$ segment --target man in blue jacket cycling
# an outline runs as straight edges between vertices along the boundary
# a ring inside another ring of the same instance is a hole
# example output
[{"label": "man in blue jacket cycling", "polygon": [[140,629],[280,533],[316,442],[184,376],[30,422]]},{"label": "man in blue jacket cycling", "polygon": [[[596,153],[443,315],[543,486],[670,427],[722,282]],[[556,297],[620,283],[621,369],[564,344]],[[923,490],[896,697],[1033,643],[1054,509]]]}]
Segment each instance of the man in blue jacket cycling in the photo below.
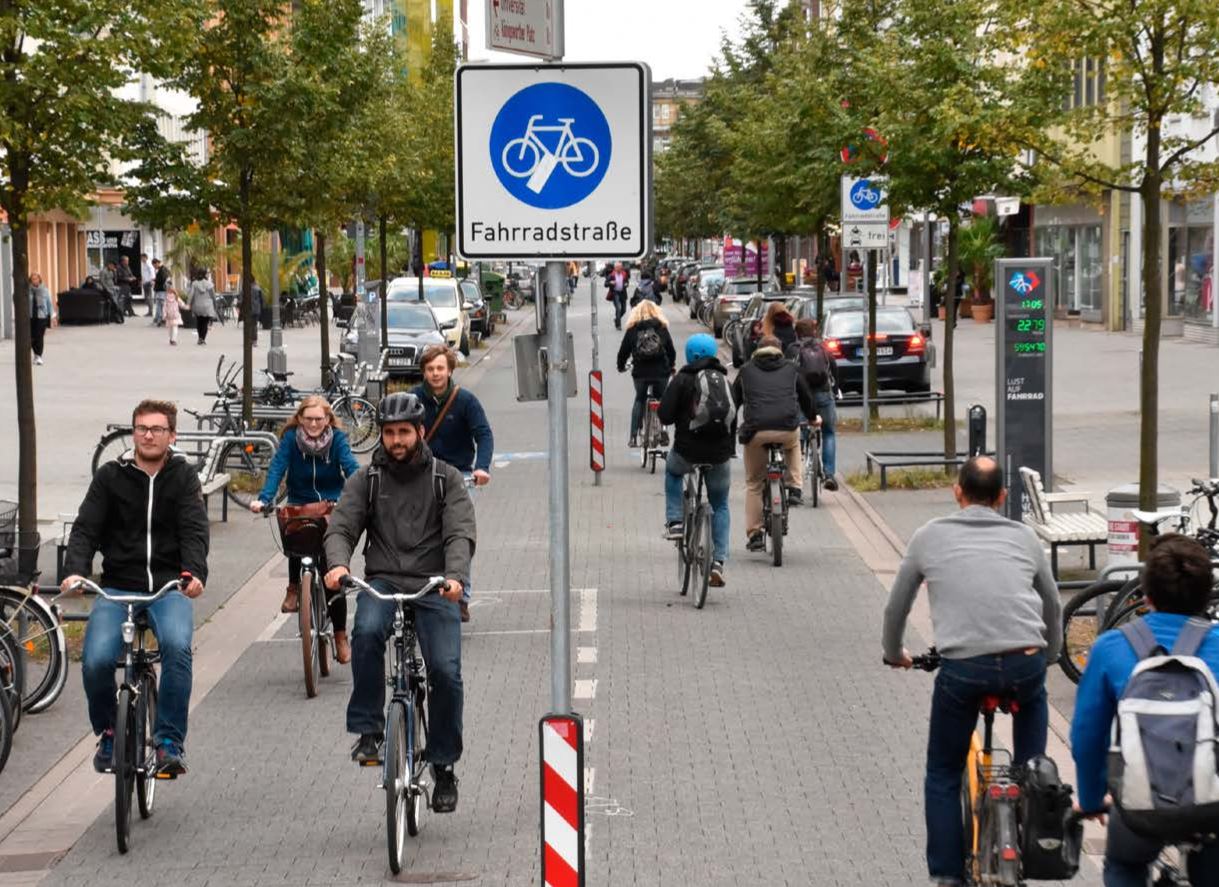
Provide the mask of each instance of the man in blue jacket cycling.
[{"label": "man in blue jacket cycling", "polygon": [[[453,383],[452,375],[457,363],[457,354],[446,345],[433,345],[425,349],[420,359],[424,382],[413,390],[424,406],[425,441],[435,457],[457,469],[479,486],[489,483],[494,444],[492,430],[482,405],[474,394]],[[469,604],[471,585],[466,582],[460,602],[461,622],[470,622]]]},{"label": "man in blue jacket cycling", "polygon": [[[1071,731],[1072,752],[1076,765],[1079,807],[1088,817],[1103,819],[1112,724],[1127,683],[1138,662],[1137,653],[1120,630],[1110,630],[1100,636],[1092,648],[1078,688]],[[1180,534],[1166,534],[1155,539],[1142,573],[1142,586],[1151,610],[1143,619],[1165,651],[1171,651],[1179,633],[1191,617],[1205,617],[1212,591],[1212,568],[1209,555],[1201,543]],[[1110,812],[1104,864],[1104,884],[1108,887],[1148,884],[1149,867],[1159,855],[1163,845],[1132,832],[1115,807]],[[1191,886],[1219,884],[1219,845],[1213,842],[1194,847],[1185,860]],[[1195,654],[1204,661],[1214,675],[1219,676],[1219,627],[1213,627]]]}]

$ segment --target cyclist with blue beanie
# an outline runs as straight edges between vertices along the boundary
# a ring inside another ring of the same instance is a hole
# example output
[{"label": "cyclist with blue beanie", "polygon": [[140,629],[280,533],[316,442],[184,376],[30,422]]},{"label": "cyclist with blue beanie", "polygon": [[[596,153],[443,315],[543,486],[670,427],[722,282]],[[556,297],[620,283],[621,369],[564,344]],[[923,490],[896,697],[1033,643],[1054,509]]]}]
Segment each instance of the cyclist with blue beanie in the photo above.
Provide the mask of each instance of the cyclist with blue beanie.
[{"label": "cyclist with blue beanie", "polygon": [[707,498],[712,508],[713,563],[709,583],[718,587],[724,585],[724,564],[727,558],[730,535],[730,517],[728,501],[730,486],[730,459],[735,455],[735,411],[727,379],[727,370],[719,360],[716,341],[710,334],[696,334],[687,341],[685,348],[686,363],[665,389],[659,409],[661,423],[675,425],[674,444],[667,457],[665,474],[666,536],[674,540],[682,538],[682,478],[700,463],[712,466],[706,473]]}]

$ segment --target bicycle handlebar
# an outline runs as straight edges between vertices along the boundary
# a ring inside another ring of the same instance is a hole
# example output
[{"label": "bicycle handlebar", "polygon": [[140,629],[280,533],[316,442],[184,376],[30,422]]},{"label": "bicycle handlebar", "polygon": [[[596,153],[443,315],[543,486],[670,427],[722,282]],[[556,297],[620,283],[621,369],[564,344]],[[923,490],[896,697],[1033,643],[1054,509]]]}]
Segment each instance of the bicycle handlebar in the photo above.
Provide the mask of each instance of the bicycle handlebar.
[{"label": "bicycle handlebar", "polygon": [[168,582],[152,595],[141,593],[116,594],[108,592],[103,588],[87,578],[83,578],[72,585],[70,590],[74,591],[85,588],[100,596],[113,602],[122,604],[149,603],[156,601],[171,591],[184,589],[194,578],[192,574],[184,571],[179,578]]},{"label": "bicycle handlebar", "polygon": [[[911,668],[931,672],[939,668],[942,662],[942,657],[934,646],[932,647],[924,654],[913,656]],[[882,658],[883,664],[891,666],[897,666],[898,664]]]},{"label": "bicycle handlebar", "polygon": [[410,594],[398,593],[384,594],[362,580],[349,573],[340,579],[340,588],[346,591],[353,589],[364,591],[381,600],[392,601],[400,603],[409,603],[417,601],[434,591],[438,590],[446,585],[447,580],[442,576],[431,577],[426,585],[418,591]]}]

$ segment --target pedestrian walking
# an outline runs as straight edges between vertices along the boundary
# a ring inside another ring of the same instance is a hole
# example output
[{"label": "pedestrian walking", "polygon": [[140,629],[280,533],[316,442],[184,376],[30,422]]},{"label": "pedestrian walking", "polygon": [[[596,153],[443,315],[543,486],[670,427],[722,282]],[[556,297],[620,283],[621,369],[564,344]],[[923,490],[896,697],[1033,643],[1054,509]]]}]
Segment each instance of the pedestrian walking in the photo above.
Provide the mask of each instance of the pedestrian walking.
[{"label": "pedestrian walking", "polygon": [[[154,325],[162,325],[166,323],[165,313],[167,294],[170,288],[169,281],[170,277],[169,270],[159,259],[153,259],[151,264],[154,270],[151,283],[155,308],[153,321]],[[180,311],[177,315],[181,326]]]},{"label": "pedestrian walking", "polygon": [[214,287],[203,271],[196,271],[192,282],[188,290],[188,297],[191,313],[195,319],[198,338],[197,345],[206,345],[206,340],[210,323],[217,318],[217,314],[214,302],[215,292]]},{"label": "pedestrian walking", "polygon": [[146,306],[146,316],[152,316],[154,325],[159,325],[161,315],[155,304],[154,282],[155,270],[147,254],[140,254],[139,280]]},{"label": "pedestrian walking", "polygon": [[627,306],[627,291],[629,283],[629,273],[624,268],[621,262],[616,262],[606,278],[608,290],[606,299],[613,302],[615,310],[614,324],[616,329],[622,329],[622,319],[626,312]]},{"label": "pedestrian walking", "polygon": [[177,338],[178,328],[182,326],[181,311],[182,304],[177,290],[170,286],[166,292],[161,294],[163,302],[164,313],[162,323],[169,328],[169,341],[172,347],[177,345]]},{"label": "pedestrian walking", "polygon": [[40,273],[35,272],[30,275],[29,283],[31,345],[34,356],[33,361],[35,365],[42,365],[46,329],[50,326],[53,315],[53,306],[49,290],[44,283]]},{"label": "pedestrian walking", "polygon": [[119,294],[123,302],[126,316],[132,317],[136,316],[132,306],[132,295],[138,290],[138,279],[130,266],[129,256],[123,255],[115,271],[115,278]]}]

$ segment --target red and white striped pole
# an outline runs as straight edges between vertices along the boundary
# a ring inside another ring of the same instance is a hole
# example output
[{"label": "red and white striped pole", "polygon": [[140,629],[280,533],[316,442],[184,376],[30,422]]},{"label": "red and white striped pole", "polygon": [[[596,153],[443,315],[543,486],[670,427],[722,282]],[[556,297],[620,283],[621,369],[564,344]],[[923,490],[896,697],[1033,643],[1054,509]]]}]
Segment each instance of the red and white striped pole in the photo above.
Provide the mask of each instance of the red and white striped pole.
[{"label": "red and white striped pole", "polygon": [[578,714],[550,715],[543,716],[539,724],[541,765],[542,887],[585,887],[584,820],[584,757],[582,720]]},{"label": "red and white striped pole", "polygon": [[600,483],[600,474],[605,468],[604,416],[602,386],[602,374],[600,370],[593,370],[589,374],[590,430],[590,468],[595,474],[596,483]]}]

